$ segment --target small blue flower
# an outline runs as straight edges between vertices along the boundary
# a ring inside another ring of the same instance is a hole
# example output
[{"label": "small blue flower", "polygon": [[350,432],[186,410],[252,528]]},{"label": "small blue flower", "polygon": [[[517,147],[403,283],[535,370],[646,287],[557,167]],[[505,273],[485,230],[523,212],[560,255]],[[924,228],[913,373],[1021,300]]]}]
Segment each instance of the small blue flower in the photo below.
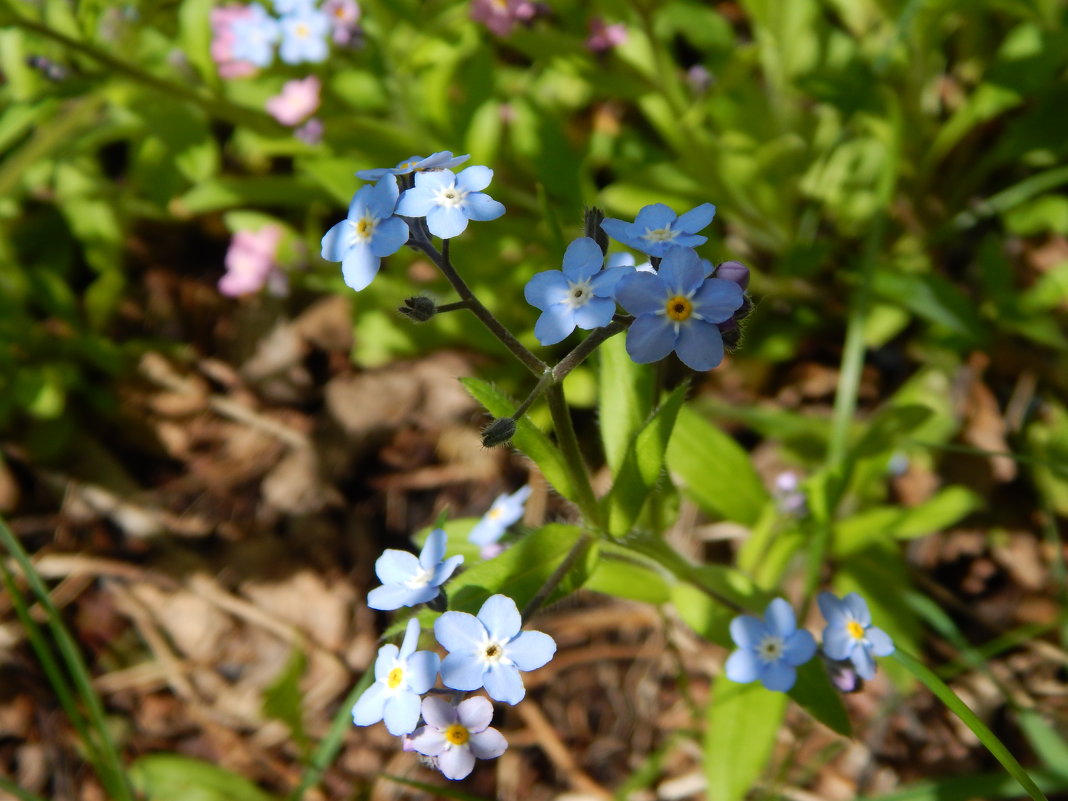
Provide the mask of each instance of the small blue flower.
[{"label": "small blue flower", "polygon": [[601,270],[604,257],[599,247],[591,237],[581,237],[570,243],[565,252],[561,270],[549,270],[535,274],[525,286],[524,294],[528,303],[543,311],[535,325],[535,335],[542,345],[556,344],[572,333],[576,326],[585,329],[601,327],[610,322],[617,306],[613,298],[617,282],[631,271],[625,270]]},{"label": "small blue flower", "polygon": [[664,257],[675,247],[695,247],[706,242],[708,238],[695,233],[706,227],[713,219],[716,207],[710,203],[704,203],[679,217],[665,204],[657,203],[641,208],[633,224],[614,218],[605,219],[601,224],[602,229],[616,241],[654,257]]},{"label": "small blue flower", "polygon": [[894,652],[895,647],[890,637],[881,629],[872,625],[871,616],[866,603],[859,594],[852,592],[840,599],[830,592],[823,592],[818,597],[818,604],[827,622],[823,635],[822,647],[825,654],[833,660],[850,660],[859,676],[866,680],[873,678],[876,668],[874,656],[888,656]]},{"label": "small blue flower", "polygon": [[276,12],[281,15],[287,15],[315,8],[314,7],[314,0],[274,0],[273,4]]},{"label": "small blue flower", "polygon": [[366,726],[384,719],[387,728],[391,734],[399,736],[412,733],[418,724],[420,713],[420,697],[434,685],[440,664],[440,656],[430,651],[415,651],[420,633],[419,621],[412,617],[408,624],[401,647],[391,644],[384,645],[379,651],[374,668],[376,681],[360,697],[352,708],[352,715],[355,725]]},{"label": "small blue flower", "polygon": [[450,151],[441,151],[425,158],[415,155],[401,161],[393,168],[379,168],[357,171],[356,176],[365,180],[378,180],[386,175],[404,175],[409,173],[440,169],[450,169],[468,160],[471,156],[465,155],[454,157]]},{"label": "small blue flower", "polygon": [[266,67],[272,63],[274,56],[273,47],[280,37],[278,22],[261,6],[253,3],[249,8],[248,16],[234,20],[231,27],[233,42],[231,56],[233,60],[249,62],[259,67]]},{"label": "small blue flower", "polygon": [[496,543],[503,535],[507,528],[519,520],[524,514],[524,505],[533,490],[528,484],[512,494],[504,493],[497,497],[486,514],[481,518],[468,535],[469,542],[482,547]]},{"label": "small blue flower", "polygon": [[617,287],[616,300],[636,318],[627,332],[626,349],[631,358],[638,363],[658,362],[674,350],[685,364],[695,370],[708,370],[721,363],[724,350],[722,336],[716,324],[729,319],[742,304],[744,297],[741,288],[734,282],[707,276],[710,265],[689,248],[675,248],[661,261],[658,273],[634,272],[623,276]]},{"label": "small blue flower", "polygon": [[393,213],[400,195],[396,177],[390,176],[376,184],[364,186],[354,195],[349,207],[347,218],[331,227],[321,240],[321,255],[324,260],[341,262],[345,283],[354,290],[362,290],[370,284],[380,267],[381,258],[397,252],[408,240],[409,232],[407,224]]},{"label": "small blue flower", "polygon": [[461,691],[473,691],[484,687],[491,698],[513,705],[524,699],[525,691],[519,672],[533,670],[549,662],[556,651],[556,644],[550,636],[538,631],[521,631],[522,619],[514,601],[506,596],[498,594],[490,597],[482,606],[477,616],[455,611],[446,612],[433,624],[436,639],[449,653],[442,662],[441,673],[444,686]]},{"label": "small blue flower", "polygon": [[608,255],[606,261],[606,268],[630,268],[642,272],[656,272],[649,261],[646,261],[641,264],[637,264],[634,255],[628,252],[613,253]]},{"label": "small blue flower", "polygon": [[406,551],[388,549],[376,560],[375,573],[384,584],[368,593],[368,607],[385,611],[429,602],[440,594],[439,588],[463,561],[462,554],[443,560],[446,546],[446,535],[443,529],[435,529],[429,534],[418,558]]},{"label": "small blue flower", "polygon": [[401,197],[396,210],[397,215],[409,217],[426,217],[427,226],[432,234],[443,239],[453,238],[465,230],[469,220],[488,221],[500,217],[506,211],[503,205],[480,191],[490,184],[494,171],[484,166],[473,166],[467,168],[457,175],[448,170],[442,169],[416,172],[414,187],[405,191]]},{"label": "small blue flower", "polygon": [[305,62],[323,62],[328,54],[327,38],[330,28],[330,21],[325,14],[311,6],[301,6],[296,7],[295,12],[282,17],[279,23],[281,30],[282,40],[279,50],[279,54],[282,60],[289,64],[297,64]]},{"label": "small blue flower", "polygon": [[797,628],[794,612],[785,600],[778,598],[769,603],[763,619],[748,615],[737,616],[730,623],[731,637],[740,648],[732,653],[726,662],[725,671],[728,678],[739,683],[748,683],[758,680],[769,690],[787,692],[796,682],[796,668],[810,660],[816,654],[816,642],[809,632]]}]

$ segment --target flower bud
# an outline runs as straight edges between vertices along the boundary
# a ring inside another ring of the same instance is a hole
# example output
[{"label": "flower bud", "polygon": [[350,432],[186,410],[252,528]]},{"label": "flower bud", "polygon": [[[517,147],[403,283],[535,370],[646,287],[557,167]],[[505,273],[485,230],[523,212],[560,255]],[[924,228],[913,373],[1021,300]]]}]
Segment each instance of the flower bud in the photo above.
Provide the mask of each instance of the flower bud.
[{"label": "flower bud", "polygon": [[514,435],[516,431],[516,423],[513,418],[508,417],[494,419],[482,432],[482,444],[487,448],[496,446],[508,442]]},{"label": "flower bud", "polygon": [[427,607],[433,611],[440,612],[446,611],[448,607],[447,597],[443,589],[441,590],[437,596],[426,603]]},{"label": "flower bud", "polygon": [[430,298],[423,296],[416,296],[405,299],[404,305],[398,308],[399,312],[416,322],[425,322],[431,319],[437,312],[436,304]]},{"label": "flower bud", "polygon": [[608,234],[602,229],[601,224],[605,218],[604,211],[596,207],[586,207],[584,210],[584,236],[594,239],[603,254],[607,254],[608,242]]},{"label": "flower bud", "polygon": [[750,271],[745,265],[737,261],[732,260],[721,263],[715,273],[715,277],[733,282],[739,285],[744,290],[748,288],[750,277]]}]

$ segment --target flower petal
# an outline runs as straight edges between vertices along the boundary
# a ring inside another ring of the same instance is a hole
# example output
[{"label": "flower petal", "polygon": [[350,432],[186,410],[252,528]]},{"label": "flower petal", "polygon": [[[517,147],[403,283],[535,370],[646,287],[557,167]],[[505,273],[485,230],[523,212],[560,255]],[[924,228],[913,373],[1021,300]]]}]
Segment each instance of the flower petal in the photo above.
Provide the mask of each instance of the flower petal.
[{"label": "flower petal", "polygon": [[785,646],[782,659],[786,664],[796,667],[808,662],[815,655],[817,647],[814,637],[806,630],[798,629],[785,638]]},{"label": "flower petal", "polygon": [[678,217],[670,207],[662,203],[654,203],[644,207],[638,212],[634,224],[640,233],[644,233],[645,229],[659,229],[671,225]]},{"label": "flower petal", "polygon": [[600,248],[591,237],[581,237],[574,240],[568,245],[563,258],[562,265],[563,274],[572,282],[586,281],[602,269],[604,257]]},{"label": "flower petal", "polygon": [[825,627],[822,640],[822,648],[824,653],[833,660],[843,660],[849,658],[857,644],[856,640],[850,635],[842,623],[834,623]]},{"label": "flower petal", "polygon": [[695,251],[687,247],[672,247],[662,260],[657,273],[671,295],[680,294],[687,295],[699,288],[705,279],[705,269],[700,258]]},{"label": "flower petal", "polygon": [[535,324],[534,334],[541,345],[548,346],[559,343],[573,332],[576,326],[574,310],[564,304],[554,304],[546,308],[539,317]]},{"label": "flower petal", "polygon": [[796,669],[781,661],[767,663],[760,678],[763,685],[770,690],[782,692],[788,691],[796,681]]},{"label": "flower petal", "polygon": [[517,668],[513,665],[508,665],[501,663],[496,663],[489,666],[484,675],[484,686],[488,695],[495,700],[514,705],[520,702],[525,696],[525,689]]},{"label": "flower petal", "polygon": [[345,219],[332,226],[321,239],[321,258],[327,261],[338,262],[343,260],[349,247],[347,236],[351,228],[349,220]]},{"label": "flower petal", "polygon": [[431,233],[443,239],[448,239],[457,236],[465,230],[468,224],[468,218],[460,208],[451,207],[447,208],[435,205],[428,212],[426,216],[427,226]]},{"label": "flower petal", "polygon": [[429,582],[430,586],[437,587],[444,583],[453,573],[458,566],[464,562],[464,555],[454,555],[441,562],[434,570],[433,576]]},{"label": "flower petal", "polygon": [[457,721],[471,732],[480,732],[486,729],[492,721],[493,711],[492,705],[485,697],[477,696],[462,701],[456,708]]},{"label": "flower petal", "polygon": [[476,758],[468,746],[452,746],[438,755],[438,767],[446,778],[453,780],[458,780],[466,777],[472,772]]},{"label": "flower petal", "polygon": [[374,236],[370,244],[373,254],[379,257],[385,257],[394,254],[406,244],[410,235],[410,231],[406,222],[399,217],[390,217],[379,222],[375,230]]},{"label": "flower petal", "polygon": [[417,618],[413,617],[408,621],[402,643],[398,653],[398,658],[403,661],[406,660],[415,652],[421,632],[421,627]]},{"label": "flower petal", "polygon": [[393,216],[399,197],[399,189],[396,177],[391,174],[385,177],[368,189],[366,200],[366,207],[376,219],[385,219]]},{"label": "flower petal", "polygon": [[851,592],[843,597],[842,602],[848,610],[853,619],[860,623],[863,627],[867,627],[871,625],[872,621],[869,609],[864,598],[855,592]]},{"label": "flower petal", "polygon": [[415,589],[406,587],[402,585],[391,584],[378,587],[368,592],[367,603],[370,608],[382,611],[390,611],[402,607],[413,606],[430,601],[438,594],[437,588],[431,588],[427,587]]},{"label": "flower petal", "polygon": [[608,236],[617,241],[640,250],[643,244],[637,237],[642,232],[632,224],[619,219],[611,218],[607,218],[600,223],[602,229]]},{"label": "flower petal", "polygon": [[442,529],[438,528],[431,531],[428,535],[421,550],[418,560],[421,567],[426,570],[432,570],[443,558],[446,550],[447,540],[446,532]]},{"label": "flower petal", "polygon": [[767,606],[764,617],[766,627],[772,635],[786,638],[796,630],[796,619],[794,611],[788,602],[781,598],[775,598]]},{"label": "flower petal", "polygon": [[544,310],[550,306],[565,301],[569,294],[569,284],[562,271],[556,270],[547,270],[536,274],[528,281],[524,288],[524,297],[529,304],[537,308]]},{"label": "flower petal", "polygon": [[418,572],[419,568],[419,563],[415,555],[409,552],[396,549],[386,549],[375,562],[375,572],[380,581],[384,584],[402,584]]},{"label": "flower petal", "polygon": [[873,678],[876,671],[876,667],[873,656],[868,648],[861,645],[853,649],[850,658],[855,668],[858,675],[865,680],[869,680]]},{"label": "flower petal", "polygon": [[762,671],[762,665],[755,652],[746,648],[742,648],[733,652],[728,658],[725,664],[725,673],[730,680],[740,683],[749,683],[758,679]]},{"label": "flower petal", "polygon": [[464,205],[464,211],[469,219],[477,221],[488,221],[496,219],[502,216],[506,210],[503,204],[484,193],[478,192],[467,195]]},{"label": "flower petal", "polygon": [[401,196],[395,210],[396,215],[410,217],[425,217],[431,209],[436,208],[436,201],[434,193],[425,187],[416,186],[405,191]]},{"label": "flower petal", "polygon": [[536,631],[524,631],[506,645],[506,655],[520,670],[527,671],[537,669],[550,661],[554,656],[557,646],[552,637],[542,632]]},{"label": "flower petal", "polygon": [[762,621],[753,615],[741,615],[731,620],[729,628],[733,641],[739,646],[746,649],[755,649],[768,632]]},{"label": "flower petal", "polygon": [[487,728],[482,731],[471,733],[468,744],[473,755],[479,759],[492,759],[501,756],[507,749],[507,740],[496,728]]},{"label": "flower petal", "polygon": [[587,330],[605,326],[611,321],[616,309],[616,301],[606,298],[591,297],[583,306],[574,309],[573,318],[578,327]]},{"label": "flower petal", "polygon": [[342,273],[345,283],[355,291],[359,291],[367,287],[373,280],[380,268],[380,258],[374,255],[369,245],[365,242],[358,242],[347,250],[342,261]]},{"label": "flower petal", "polygon": [[675,348],[676,338],[674,327],[663,315],[643,314],[638,316],[627,331],[626,350],[633,361],[640,364],[656,362],[664,358]]},{"label": "flower petal", "polygon": [[412,735],[410,742],[413,749],[419,753],[428,756],[438,756],[444,752],[450,747],[450,743],[445,739],[443,732],[432,726],[424,726]]},{"label": "flower petal", "polygon": [[428,696],[422,700],[421,710],[423,717],[429,726],[436,729],[445,729],[457,722],[458,718],[456,707],[444,699],[436,696]]},{"label": "flower petal", "polygon": [[694,306],[694,312],[707,322],[714,323],[723,322],[731,318],[736,310],[741,307],[744,299],[744,294],[738,284],[724,279],[707,278],[695,294],[693,298]]},{"label": "flower petal", "polygon": [[486,637],[485,627],[479,619],[467,613],[455,611],[446,611],[434,623],[434,633],[437,640],[447,651],[472,654],[477,651]]},{"label": "flower petal", "polygon": [[492,596],[483,604],[478,613],[477,618],[485,627],[491,639],[503,642],[507,642],[516,636],[522,628],[522,620],[515,601],[501,593]]},{"label": "flower petal", "polygon": [[722,362],[724,351],[722,335],[716,325],[697,320],[692,320],[681,325],[675,350],[681,361],[693,370],[700,371],[713,369]]},{"label": "flower petal", "polygon": [[456,186],[460,189],[466,192],[479,192],[487,187],[492,180],[494,171],[486,166],[474,165],[463,170],[456,175]]},{"label": "flower petal", "polygon": [[820,593],[817,599],[818,604],[822,614],[829,624],[834,625],[843,625],[846,621],[846,610],[841,600],[832,593],[824,591]]},{"label": "flower petal", "polygon": [[632,315],[652,314],[662,311],[668,295],[668,290],[658,274],[633,271],[620,279],[616,289],[616,300]]},{"label": "flower petal", "polygon": [[354,705],[352,709],[353,724],[361,726],[371,725],[383,719],[386,686],[378,681],[367,688]]},{"label": "flower petal", "polygon": [[405,675],[408,686],[412,692],[421,695],[425,693],[435,684],[441,661],[438,654],[428,651],[417,651],[408,659],[408,667]]},{"label": "flower petal", "polygon": [[485,665],[469,653],[450,653],[441,662],[440,671],[443,684],[448,688],[464,691],[476,691],[484,686],[486,671]]},{"label": "flower petal", "polygon": [[876,656],[884,657],[893,653],[895,649],[894,643],[887,633],[878,627],[869,627],[866,631],[866,636],[871,646],[872,653]]},{"label": "flower petal", "polygon": [[399,653],[398,647],[393,644],[385,644],[379,649],[374,666],[374,674],[377,681],[384,681],[397,660]]},{"label": "flower petal", "polygon": [[700,231],[710,224],[716,212],[716,208],[713,204],[706,202],[689,211],[678,217],[674,227],[678,230],[691,234]]},{"label": "flower petal", "polygon": [[387,699],[384,705],[383,719],[390,733],[396,736],[412,733],[418,725],[420,714],[420,698],[413,692],[400,692]]}]

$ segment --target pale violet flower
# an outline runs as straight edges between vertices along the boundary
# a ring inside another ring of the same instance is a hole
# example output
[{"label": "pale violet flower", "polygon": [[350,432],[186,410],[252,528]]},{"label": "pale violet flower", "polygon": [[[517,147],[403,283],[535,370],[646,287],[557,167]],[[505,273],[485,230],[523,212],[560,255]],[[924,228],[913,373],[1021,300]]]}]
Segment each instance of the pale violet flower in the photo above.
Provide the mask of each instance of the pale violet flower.
[{"label": "pale violet flower", "polygon": [[787,692],[796,682],[796,668],[811,659],[816,654],[816,642],[810,633],[797,627],[793,610],[785,600],[778,598],[770,602],[762,619],[749,615],[735,617],[729,625],[732,638],[739,648],[730,655],[724,668],[728,678],[739,683],[748,683],[758,680],[769,690]]},{"label": "pale violet flower", "polygon": [[828,591],[818,595],[818,604],[827,622],[823,635],[822,650],[829,658],[837,661],[850,660],[859,676],[867,680],[873,679],[876,669],[874,657],[888,656],[894,652],[895,647],[890,637],[881,629],[872,625],[871,616],[865,600],[858,594],[852,591],[840,599]]},{"label": "pale violet flower", "polygon": [[468,536],[468,541],[476,545],[483,547],[496,543],[508,528],[523,516],[525,503],[533,490],[528,484],[511,494],[503,493],[496,498],[487,512],[472,529]]},{"label": "pale violet flower", "polygon": [[458,555],[443,559],[446,547],[446,535],[443,529],[435,529],[429,534],[418,558],[406,551],[391,549],[386,550],[375,563],[375,573],[384,584],[370,591],[367,602],[370,608],[385,611],[427,603],[439,595],[440,587],[463,561],[463,555]]},{"label": "pale violet flower", "polygon": [[324,260],[342,263],[342,272],[346,285],[357,291],[366,288],[378,272],[382,258],[398,251],[408,241],[409,229],[406,223],[394,214],[399,194],[396,177],[389,176],[375,185],[367,185],[358,190],[350,203],[347,218],[331,227],[322,238],[321,255]]},{"label": "pale violet flower", "polygon": [[380,648],[374,667],[376,681],[362,694],[353,707],[352,715],[355,725],[366,726],[383,720],[391,734],[399,736],[412,733],[418,725],[420,713],[420,696],[427,692],[435,683],[440,663],[440,656],[430,651],[416,651],[421,628],[417,619],[412,618],[408,623],[402,645],[387,644]]},{"label": "pale violet flower", "polygon": [[457,175],[446,169],[416,172],[414,187],[405,191],[401,196],[395,213],[407,217],[425,217],[428,229],[433,235],[445,239],[452,238],[465,231],[469,220],[486,221],[495,219],[504,214],[505,206],[479,190],[489,185],[494,172],[486,166],[471,166]]},{"label": "pale violet flower", "polygon": [[377,168],[357,171],[356,176],[365,180],[377,180],[389,174],[400,176],[414,172],[442,169],[449,169],[463,163],[469,159],[470,155],[453,156],[451,151],[440,151],[426,157],[415,155],[401,161],[394,168]]},{"label": "pale violet flower", "polygon": [[695,247],[706,242],[708,238],[695,233],[706,227],[713,219],[715,212],[715,205],[706,202],[678,217],[666,204],[658,203],[646,206],[639,211],[634,223],[630,223],[614,218],[607,218],[601,224],[602,229],[616,241],[654,257],[664,257],[675,247]]},{"label": "pale violet flower", "polygon": [[419,728],[408,742],[415,751],[435,759],[435,764],[446,778],[453,780],[463,779],[472,772],[476,759],[492,759],[500,756],[507,748],[507,742],[498,730],[489,726],[493,712],[492,704],[482,696],[469,698],[455,706],[441,698],[430,696],[423,700],[421,709],[426,725]]},{"label": "pale violet flower", "polygon": [[321,84],[318,78],[313,75],[306,78],[286,82],[279,94],[268,99],[265,104],[266,109],[281,125],[296,126],[311,116],[319,108]]},{"label": "pale violet flower", "polygon": [[491,698],[513,705],[524,699],[525,691],[519,672],[533,670],[549,662],[556,651],[556,644],[549,635],[535,631],[521,631],[522,620],[515,602],[506,596],[498,594],[490,597],[482,606],[477,616],[457,611],[444,612],[433,625],[437,641],[449,652],[441,664],[442,682],[449,688],[464,691],[473,691],[484,687]]}]

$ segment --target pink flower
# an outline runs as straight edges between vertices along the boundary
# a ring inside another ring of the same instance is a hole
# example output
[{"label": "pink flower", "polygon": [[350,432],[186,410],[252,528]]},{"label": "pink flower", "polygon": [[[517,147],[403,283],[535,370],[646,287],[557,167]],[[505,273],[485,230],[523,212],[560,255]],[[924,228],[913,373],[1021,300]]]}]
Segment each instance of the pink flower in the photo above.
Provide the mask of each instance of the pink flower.
[{"label": "pink flower", "polygon": [[538,9],[536,5],[528,0],[473,0],[471,7],[471,18],[484,24],[495,35],[503,37],[508,35],[517,23],[531,20],[537,13]]},{"label": "pink flower", "polygon": [[590,51],[596,54],[602,54],[623,43],[627,37],[627,31],[624,23],[616,23],[609,25],[600,17],[592,17],[589,21],[590,36],[586,40],[585,45]]},{"label": "pink flower", "polygon": [[235,297],[259,292],[266,284],[273,294],[284,294],[288,288],[286,276],[282,273],[276,260],[277,250],[283,234],[282,227],[268,223],[257,231],[242,230],[234,234],[225,258],[226,273],[218,282],[219,291],[228,296]]},{"label": "pink flower", "polygon": [[224,78],[233,78],[246,76],[256,72],[256,66],[252,63],[234,58],[233,51],[236,39],[232,26],[239,20],[250,19],[253,15],[250,5],[228,5],[211,9],[210,16],[213,37],[210,48],[211,56],[218,66],[220,76]]},{"label": "pink flower", "polygon": [[319,79],[313,75],[301,80],[292,80],[285,83],[280,94],[269,99],[266,103],[266,110],[277,120],[284,125],[295,126],[313,114],[319,107],[321,85]]},{"label": "pink flower", "polygon": [[355,37],[359,29],[358,23],[361,13],[360,8],[356,0],[326,0],[321,9],[330,21],[333,41],[338,44],[343,45],[349,44]]}]

